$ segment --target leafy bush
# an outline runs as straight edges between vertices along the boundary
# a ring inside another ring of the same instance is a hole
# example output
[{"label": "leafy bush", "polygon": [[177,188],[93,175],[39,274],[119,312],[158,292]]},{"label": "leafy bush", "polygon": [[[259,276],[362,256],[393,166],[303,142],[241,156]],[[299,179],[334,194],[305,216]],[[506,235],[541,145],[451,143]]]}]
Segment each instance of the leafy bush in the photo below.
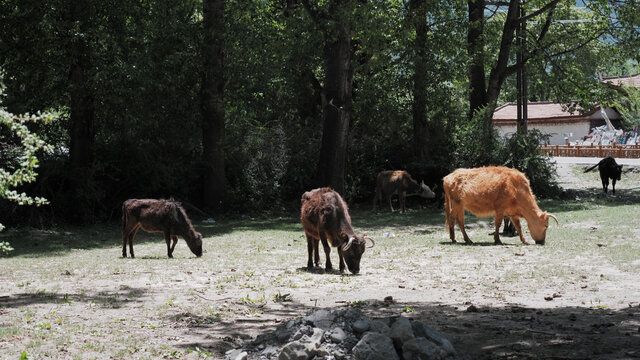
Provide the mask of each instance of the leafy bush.
[{"label": "leafy bush", "polygon": [[562,192],[557,182],[557,176],[555,164],[549,161],[549,158],[543,157],[539,150],[539,145],[548,141],[550,135],[541,133],[538,129],[531,129],[525,134],[520,134],[516,133],[506,137],[501,145],[500,151],[498,159],[503,165],[520,170],[528,177],[533,191],[536,195],[544,197],[553,197],[557,196]]}]

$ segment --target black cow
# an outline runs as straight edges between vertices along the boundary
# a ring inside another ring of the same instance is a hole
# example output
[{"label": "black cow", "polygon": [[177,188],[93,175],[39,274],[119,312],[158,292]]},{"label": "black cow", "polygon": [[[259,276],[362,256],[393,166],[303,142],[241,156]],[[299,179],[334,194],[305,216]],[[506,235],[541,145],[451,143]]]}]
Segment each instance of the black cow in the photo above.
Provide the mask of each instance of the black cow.
[{"label": "black cow", "polygon": [[603,189],[604,193],[607,193],[609,183],[609,179],[612,179],[612,192],[615,196],[615,185],[617,180],[621,180],[622,166],[617,164],[614,158],[610,157],[606,157],[597,164],[591,167],[587,168],[584,172],[588,172],[592,170],[596,167],[598,167],[599,173],[602,181]]}]

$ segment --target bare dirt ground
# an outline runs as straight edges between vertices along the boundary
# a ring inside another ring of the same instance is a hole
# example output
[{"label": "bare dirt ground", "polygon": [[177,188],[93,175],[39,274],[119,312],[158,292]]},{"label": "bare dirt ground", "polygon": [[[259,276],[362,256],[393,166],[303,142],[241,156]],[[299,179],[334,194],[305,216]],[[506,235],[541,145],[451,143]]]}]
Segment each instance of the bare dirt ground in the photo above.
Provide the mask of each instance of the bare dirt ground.
[{"label": "bare dirt ground", "polygon": [[[568,200],[541,200],[540,207],[557,215],[562,225],[549,228],[546,246],[522,245],[517,238],[503,238],[504,246],[492,245],[490,220],[468,217],[469,236],[477,243],[472,246],[450,243],[444,228],[444,217],[441,209],[412,210],[405,214],[373,213],[367,209],[352,209],[353,221],[357,231],[370,233],[377,245],[364,253],[359,276],[306,269],[306,242],[297,217],[265,220],[246,218],[213,223],[193,222],[205,236],[205,255],[195,259],[181,239],[171,260],[166,258],[166,249],[159,236],[139,233],[135,243],[137,259],[120,258],[119,227],[113,226],[55,231],[33,230],[10,239],[16,248],[15,256],[0,259],[0,358],[18,359],[23,353],[35,358],[88,359],[223,358],[225,352],[275,328],[279,323],[305,314],[310,309],[356,307],[370,317],[408,317],[423,320],[448,337],[462,359],[640,359],[640,232],[637,227],[639,175],[627,172],[617,187],[618,196],[602,196],[597,173],[585,178],[578,167],[559,165],[560,185],[571,190]],[[337,267],[337,253],[333,250],[333,264]]]}]

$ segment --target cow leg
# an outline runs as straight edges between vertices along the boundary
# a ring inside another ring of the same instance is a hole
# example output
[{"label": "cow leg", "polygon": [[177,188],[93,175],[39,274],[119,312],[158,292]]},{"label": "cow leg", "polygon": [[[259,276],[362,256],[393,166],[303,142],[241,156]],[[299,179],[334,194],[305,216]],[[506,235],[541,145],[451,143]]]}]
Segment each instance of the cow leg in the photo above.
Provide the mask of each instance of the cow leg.
[{"label": "cow leg", "polygon": [[320,258],[319,253],[319,244],[320,240],[318,239],[313,239],[313,246],[314,262],[316,267],[319,266],[319,262]]},{"label": "cow leg", "polygon": [[126,250],[128,238],[129,238],[129,234],[131,230],[125,227],[122,234],[122,242],[123,246],[122,251],[122,255],[125,259],[127,256],[127,250]]},{"label": "cow leg", "polygon": [[172,253],[172,249],[170,245],[171,241],[171,236],[169,232],[165,231],[164,234],[165,241],[167,246],[167,250],[168,256],[169,258],[173,258]]},{"label": "cow leg", "polygon": [[612,194],[616,195],[615,194],[615,190],[616,178],[613,178],[612,181]]},{"label": "cow leg", "polygon": [[172,240],[173,240],[171,248],[171,252],[172,254],[174,250],[178,241],[178,237],[176,235],[172,235]]},{"label": "cow leg", "polygon": [[[131,226],[131,222],[127,220],[125,220],[125,225],[123,226],[122,239],[123,248],[122,251],[122,256],[126,258],[127,256],[127,243],[132,235],[133,232],[137,230],[137,225]],[[133,255],[133,252],[130,253]]]},{"label": "cow leg", "polygon": [[306,236],[307,240],[308,255],[308,259],[307,268],[312,270],[313,266],[313,260],[314,240],[311,236],[307,234]]},{"label": "cow leg", "polygon": [[456,243],[455,236],[455,232],[454,230],[456,221],[454,216],[451,210],[448,198],[446,196],[445,199],[445,203],[444,201],[445,211],[445,220],[446,218],[445,224],[449,229],[449,233],[452,243]]},{"label": "cow leg", "polygon": [[502,245],[502,243],[499,237],[500,226],[502,225],[503,219],[503,215],[501,214],[496,214],[494,220],[495,227],[494,238],[494,243],[497,245]]},{"label": "cow leg", "polygon": [[340,246],[338,246],[337,251],[338,251],[339,259],[339,267],[340,273],[344,273],[345,267],[344,257],[343,256],[343,252]]},{"label": "cow leg", "polygon": [[330,258],[330,247],[325,237],[321,237],[321,239],[325,254],[326,258],[326,264],[325,266],[326,270],[331,270],[332,268],[332,266]]},{"label": "cow leg", "polygon": [[466,232],[464,225],[464,210],[461,206],[460,209],[456,211],[454,209],[454,215],[457,220],[458,225],[463,235],[464,241],[468,244],[473,244]]},{"label": "cow leg", "polygon": [[607,193],[608,189],[609,181],[608,177],[601,175],[601,177],[603,188],[604,193]]},{"label": "cow leg", "polygon": [[386,198],[390,208],[391,212],[395,211],[394,210],[392,206],[392,195],[386,195]]},{"label": "cow leg", "polygon": [[[135,236],[137,232],[140,227],[140,225],[135,225],[137,226],[133,227],[128,234],[129,251],[130,253],[131,258],[135,258],[134,252],[133,249],[133,241]],[[123,251],[124,253],[124,248]],[[126,253],[125,256],[126,258]]]},{"label": "cow leg", "polygon": [[517,231],[521,241],[523,244],[527,244],[527,243],[524,237],[521,227],[520,218],[518,217],[510,217],[511,220]]},{"label": "cow leg", "polygon": [[399,195],[400,209],[401,213],[405,213],[406,207],[405,203],[406,201],[406,192],[402,191]]}]

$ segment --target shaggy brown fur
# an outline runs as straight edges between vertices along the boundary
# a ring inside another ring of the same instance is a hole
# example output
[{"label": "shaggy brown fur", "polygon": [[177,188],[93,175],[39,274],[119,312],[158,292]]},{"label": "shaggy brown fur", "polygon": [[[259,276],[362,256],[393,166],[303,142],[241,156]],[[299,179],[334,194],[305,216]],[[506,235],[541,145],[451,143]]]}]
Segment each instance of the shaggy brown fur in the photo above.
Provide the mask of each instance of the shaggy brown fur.
[{"label": "shaggy brown fur", "polygon": [[[129,243],[130,255],[134,259],[133,242],[136,233],[140,228],[148,232],[163,232],[167,247],[168,257],[173,258],[172,254],[178,240],[177,235],[182,236],[185,240],[191,251],[199,258],[202,254],[202,235],[195,231],[185,211],[180,203],[172,200],[140,199],[130,199],[123,202],[122,212],[123,228],[122,235],[123,249],[122,253],[123,257],[127,257],[126,248],[127,242]],[[172,239],[174,244],[169,245]]]},{"label": "shaggy brown fur", "polygon": [[361,257],[365,250],[366,237],[356,235],[352,227],[347,205],[339,194],[331,189],[326,187],[312,190],[304,193],[301,199],[301,221],[307,238],[308,252],[308,268],[313,268],[314,264],[318,267],[319,261],[318,245],[321,239],[326,257],[326,270],[332,269],[330,257],[330,245],[337,248],[340,262],[339,266],[340,272],[344,272],[345,262],[349,270],[356,275],[359,271]]},{"label": "shaggy brown fur", "polygon": [[504,216],[509,217],[515,226],[522,243],[527,244],[521,229],[520,218],[526,218],[532,237],[537,244],[544,244],[550,217],[557,221],[555,216],[541,210],[537,204],[528,180],[524,174],[517,170],[500,166],[485,167],[469,169],[458,169],[448,175],[444,179],[446,225],[449,230],[451,240],[455,242],[454,226],[457,221],[466,243],[472,243],[464,228],[464,210],[468,211],[479,217],[487,217],[494,216],[495,227],[494,240],[496,244],[501,244],[499,237],[499,229]]}]

